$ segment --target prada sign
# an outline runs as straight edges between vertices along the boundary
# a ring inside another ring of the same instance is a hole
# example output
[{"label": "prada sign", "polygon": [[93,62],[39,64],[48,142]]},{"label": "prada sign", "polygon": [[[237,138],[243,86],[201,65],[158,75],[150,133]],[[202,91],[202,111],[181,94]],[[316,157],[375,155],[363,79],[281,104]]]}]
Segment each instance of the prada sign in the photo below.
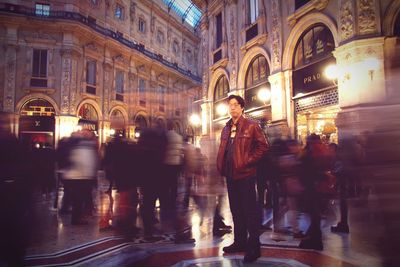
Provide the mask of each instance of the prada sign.
[{"label": "prada sign", "polygon": [[331,64],[336,64],[334,57],[330,57],[300,69],[293,72],[293,76],[294,96],[300,93],[306,94],[311,92],[329,87],[333,85],[332,81],[324,76],[324,72],[326,67]]},{"label": "prada sign", "polygon": [[32,131],[49,132],[53,132],[55,128],[55,121],[54,117],[50,116],[21,116],[19,120],[19,127],[20,131]]},{"label": "prada sign", "polygon": [[268,88],[270,91],[270,85],[271,84],[267,83],[260,86],[246,90],[245,93],[245,99],[246,105],[245,109],[248,110],[255,108],[261,107],[265,105],[270,103],[270,100],[264,103],[263,101],[259,99],[258,94],[259,90],[263,88]]}]

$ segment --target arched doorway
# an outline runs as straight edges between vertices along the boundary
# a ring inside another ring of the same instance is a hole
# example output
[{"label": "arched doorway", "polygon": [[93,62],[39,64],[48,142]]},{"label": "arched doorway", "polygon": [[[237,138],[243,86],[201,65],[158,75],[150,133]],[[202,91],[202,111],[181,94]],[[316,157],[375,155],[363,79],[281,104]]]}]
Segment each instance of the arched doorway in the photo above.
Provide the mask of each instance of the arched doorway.
[{"label": "arched doorway", "polygon": [[19,137],[21,141],[25,143],[30,145],[34,145],[38,148],[48,146],[54,146],[55,138],[55,110],[51,103],[44,99],[36,98],[27,101],[22,107],[20,112],[19,127]]},{"label": "arched doorway", "polygon": [[139,138],[142,130],[148,127],[147,121],[145,117],[142,115],[137,115],[134,123],[135,127],[135,138]]},{"label": "arched doorway", "polygon": [[125,119],[121,111],[117,109],[115,109],[111,112],[110,119],[110,125],[112,136],[126,137],[126,131],[125,127],[126,127],[125,123]]},{"label": "arched doorway", "polygon": [[249,117],[260,122],[266,121],[271,119],[271,113],[270,94],[271,87],[268,78],[270,74],[269,66],[266,58],[262,55],[257,55],[251,62],[246,72],[245,81],[245,99],[246,103],[245,114]]},{"label": "arched doorway", "polygon": [[335,120],[339,111],[337,86],[324,75],[325,68],[332,64],[336,64],[336,60],[331,52],[335,49],[335,44],[333,36],[330,30],[324,24],[316,24],[311,27],[302,34],[296,45],[293,60],[293,96],[295,117],[295,129],[298,140],[304,143],[308,135],[315,132],[328,142],[337,142],[337,129],[335,125]]},{"label": "arched doorway", "polygon": [[88,103],[84,103],[80,108],[78,112],[78,115],[79,119],[78,124],[81,128],[83,130],[88,130],[92,132],[97,136],[98,136],[98,115],[96,110],[93,105],[92,105]]}]

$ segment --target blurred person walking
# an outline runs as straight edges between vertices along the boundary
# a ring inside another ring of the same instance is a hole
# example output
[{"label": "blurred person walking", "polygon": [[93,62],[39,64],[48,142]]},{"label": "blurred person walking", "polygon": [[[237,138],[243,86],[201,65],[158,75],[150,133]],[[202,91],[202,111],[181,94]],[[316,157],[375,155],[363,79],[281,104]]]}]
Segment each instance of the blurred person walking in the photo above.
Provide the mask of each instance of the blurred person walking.
[{"label": "blurred person walking", "polygon": [[261,223],[261,214],[257,200],[257,194],[255,189],[257,165],[258,161],[262,158],[268,147],[266,139],[259,125],[255,122],[248,119],[243,116],[245,106],[245,102],[242,97],[235,95],[230,95],[228,98],[229,110],[231,118],[226,124],[221,133],[221,141],[217,156],[217,168],[221,175],[226,177],[227,183],[229,202],[234,224],[234,242],[229,246],[222,248],[225,253],[245,252],[244,262],[254,262],[261,255],[259,236],[259,230]]},{"label": "blurred person walking", "polygon": [[24,266],[24,260],[25,250],[28,244],[29,234],[29,230],[32,229],[32,191],[34,187],[32,181],[28,175],[31,169],[29,165],[30,159],[27,158],[28,152],[11,132],[9,126],[10,120],[7,114],[0,113],[0,207],[0,211],[2,215],[0,222],[0,266],[6,266],[17,267]]},{"label": "blurred person walking", "polygon": [[306,233],[306,238],[301,241],[299,245],[300,248],[310,249],[323,250],[322,235],[320,224],[321,220],[321,212],[322,194],[317,190],[318,184],[326,179],[326,173],[329,169],[329,159],[326,145],[321,142],[320,136],[312,133],[307,139],[307,143],[301,161],[301,177],[302,183],[305,187],[304,196],[306,199],[311,219],[310,225]]},{"label": "blurred person walking", "polygon": [[71,148],[69,156],[70,162],[70,166],[64,170],[62,174],[64,181],[67,185],[69,187],[72,207],[71,224],[87,224],[88,222],[84,218],[84,210],[89,211],[93,208],[92,195],[92,188],[95,183],[97,178],[98,160],[97,148],[93,133],[86,131],[80,131],[73,136],[76,140]]}]

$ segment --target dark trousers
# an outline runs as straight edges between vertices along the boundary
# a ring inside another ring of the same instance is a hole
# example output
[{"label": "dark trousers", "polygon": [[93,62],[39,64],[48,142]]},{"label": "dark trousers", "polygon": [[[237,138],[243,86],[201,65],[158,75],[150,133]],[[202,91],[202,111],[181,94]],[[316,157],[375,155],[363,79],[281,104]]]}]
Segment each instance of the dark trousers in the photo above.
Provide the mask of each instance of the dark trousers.
[{"label": "dark trousers", "polygon": [[248,249],[256,249],[260,247],[259,236],[259,230],[261,223],[261,214],[258,202],[257,201],[257,195],[255,187],[256,177],[234,180],[231,178],[227,178],[227,184],[230,207],[234,224],[234,242],[238,244],[246,245]]}]

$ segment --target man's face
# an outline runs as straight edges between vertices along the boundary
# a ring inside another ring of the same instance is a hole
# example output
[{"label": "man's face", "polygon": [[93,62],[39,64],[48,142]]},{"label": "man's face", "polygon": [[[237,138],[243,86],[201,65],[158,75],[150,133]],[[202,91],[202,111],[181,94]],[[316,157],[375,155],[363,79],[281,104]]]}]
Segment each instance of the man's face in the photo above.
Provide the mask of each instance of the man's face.
[{"label": "man's face", "polygon": [[233,98],[234,99],[229,100],[228,104],[229,106],[229,112],[232,118],[235,119],[239,118],[242,115],[243,111],[242,107],[240,105],[237,100]]}]

